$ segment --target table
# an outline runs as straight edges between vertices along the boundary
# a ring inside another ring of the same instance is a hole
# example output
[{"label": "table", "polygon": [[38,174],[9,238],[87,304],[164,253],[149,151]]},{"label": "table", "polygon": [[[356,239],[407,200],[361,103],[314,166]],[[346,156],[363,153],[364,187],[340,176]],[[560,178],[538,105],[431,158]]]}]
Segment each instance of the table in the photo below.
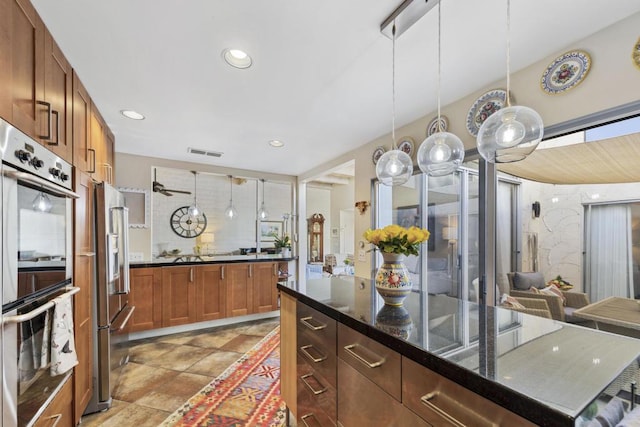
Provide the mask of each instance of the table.
[{"label": "table", "polygon": [[594,321],[598,329],[635,337],[640,338],[640,305],[638,301],[633,299],[618,297],[609,297],[601,301],[590,304],[575,311],[574,315],[581,318]]}]

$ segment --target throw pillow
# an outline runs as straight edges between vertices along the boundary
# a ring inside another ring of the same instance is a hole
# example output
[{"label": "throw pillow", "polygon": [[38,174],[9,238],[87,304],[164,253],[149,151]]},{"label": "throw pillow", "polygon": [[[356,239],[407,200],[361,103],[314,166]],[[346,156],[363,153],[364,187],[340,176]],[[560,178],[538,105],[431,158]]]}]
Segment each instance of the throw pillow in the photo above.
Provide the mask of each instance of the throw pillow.
[{"label": "throw pillow", "polygon": [[539,290],[539,293],[560,297],[562,299],[563,305],[566,305],[566,299],[563,293],[555,285],[551,285],[547,287]]},{"label": "throw pillow", "polygon": [[506,306],[504,307],[517,308],[523,309],[526,307],[520,303],[515,297],[510,296],[506,294],[503,294],[501,298],[501,305]]},{"label": "throw pillow", "polygon": [[513,278],[514,288],[520,290],[527,290],[533,287],[540,289],[545,288],[545,281],[542,273],[538,272],[515,272]]}]

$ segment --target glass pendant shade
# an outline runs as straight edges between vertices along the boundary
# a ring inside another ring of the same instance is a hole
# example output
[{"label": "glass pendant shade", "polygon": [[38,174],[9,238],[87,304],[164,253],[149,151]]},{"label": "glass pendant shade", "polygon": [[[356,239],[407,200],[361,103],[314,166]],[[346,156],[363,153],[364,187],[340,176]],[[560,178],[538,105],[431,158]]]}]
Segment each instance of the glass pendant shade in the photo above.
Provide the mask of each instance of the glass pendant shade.
[{"label": "glass pendant shade", "polygon": [[267,210],[266,211],[264,193],[265,180],[261,178],[262,186],[262,201],[261,206],[257,213],[259,220],[265,220],[268,218],[269,214]]},{"label": "glass pendant shade", "polygon": [[533,109],[523,106],[508,106],[497,111],[486,119],[480,127],[477,138],[478,151],[485,160],[492,163],[508,163],[523,160],[536,149],[543,136],[543,122],[541,116]]},{"label": "glass pendant shade", "polygon": [[232,220],[238,217],[238,213],[236,209],[233,204],[233,177],[230,175],[228,175],[229,180],[230,184],[230,199],[228,207],[225,210],[224,215],[228,220]]},{"label": "glass pendant shade", "polygon": [[41,212],[50,212],[52,208],[52,203],[48,196],[42,192],[40,192],[33,201],[32,206],[33,210]]},{"label": "glass pendant shade", "polygon": [[419,149],[417,155],[417,162],[421,171],[431,176],[441,176],[453,173],[461,164],[464,158],[465,151],[462,141],[454,134],[441,131],[433,134],[424,140]]},{"label": "glass pendant shade", "polygon": [[413,173],[413,166],[412,161],[409,155],[402,151],[397,149],[393,149],[384,153],[379,159],[376,165],[376,174],[378,179],[383,185],[392,186],[401,185],[407,182]]},{"label": "glass pendant shade", "polygon": [[265,220],[267,219],[269,215],[267,210],[266,210],[264,202],[262,202],[261,206],[258,212],[258,218],[261,220]]},{"label": "glass pendant shade", "polygon": [[230,220],[237,218],[238,214],[238,213],[233,204],[232,200],[230,200],[230,202],[224,213],[225,217]]},{"label": "glass pendant shade", "polygon": [[194,199],[193,203],[188,209],[188,213],[189,217],[194,218],[200,215],[201,211],[197,204],[197,172],[195,171],[191,171],[194,175]]}]

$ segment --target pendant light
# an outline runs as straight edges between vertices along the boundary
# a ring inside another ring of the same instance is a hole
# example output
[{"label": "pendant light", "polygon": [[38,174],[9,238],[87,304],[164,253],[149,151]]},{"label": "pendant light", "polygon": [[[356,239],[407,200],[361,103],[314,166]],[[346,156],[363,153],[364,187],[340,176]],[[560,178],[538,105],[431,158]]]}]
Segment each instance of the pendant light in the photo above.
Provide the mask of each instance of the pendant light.
[{"label": "pendant light", "polygon": [[48,196],[41,191],[35,198],[32,203],[32,207],[34,211],[43,212],[47,213],[51,211],[52,207],[52,203]]},{"label": "pendant light", "polygon": [[235,219],[238,215],[237,211],[233,205],[233,195],[232,191],[233,187],[233,179],[232,175],[228,175],[229,180],[230,184],[230,200],[229,204],[224,213],[225,217],[230,220],[231,220]]},{"label": "pendant light", "polygon": [[191,171],[191,172],[194,176],[194,199],[193,203],[188,209],[188,214],[190,218],[194,218],[200,215],[201,211],[197,203],[197,176],[198,172],[196,171]]},{"label": "pendant light", "polygon": [[425,139],[418,150],[417,161],[420,170],[430,176],[441,176],[453,173],[461,164],[464,158],[464,146],[460,138],[452,133],[443,130],[441,116],[441,98],[440,94],[441,88],[441,0],[438,4],[438,72],[437,95],[437,121],[438,131]]},{"label": "pendant light", "polygon": [[257,215],[260,220],[265,220],[267,219],[269,215],[267,209],[266,211],[264,194],[265,180],[263,179],[259,179],[262,183],[262,201],[260,209],[258,211]]},{"label": "pendant light", "polygon": [[542,119],[538,113],[532,109],[524,106],[511,106],[510,101],[510,0],[507,0],[507,72],[506,107],[499,110],[487,118],[480,128],[477,137],[478,151],[485,160],[491,163],[506,163],[519,161],[524,159],[535,150],[543,135],[543,124]]},{"label": "pendant light", "polygon": [[413,171],[413,166],[411,158],[408,154],[397,148],[395,136],[395,49],[396,31],[395,20],[392,29],[392,150],[385,152],[379,159],[376,165],[376,174],[379,181],[384,185],[391,186],[401,185],[407,182],[411,176]]}]

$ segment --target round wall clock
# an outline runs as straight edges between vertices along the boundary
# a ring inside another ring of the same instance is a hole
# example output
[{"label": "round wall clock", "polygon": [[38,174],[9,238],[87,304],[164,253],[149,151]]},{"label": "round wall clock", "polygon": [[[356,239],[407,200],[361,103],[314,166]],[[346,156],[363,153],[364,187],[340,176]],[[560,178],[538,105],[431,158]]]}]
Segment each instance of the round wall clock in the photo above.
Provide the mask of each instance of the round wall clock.
[{"label": "round wall clock", "polygon": [[207,220],[204,213],[195,217],[191,217],[188,212],[189,206],[184,206],[175,210],[170,217],[170,225],[173,231],[179,236],[185,238],[195,238],[203,233],[207,224]]}]

